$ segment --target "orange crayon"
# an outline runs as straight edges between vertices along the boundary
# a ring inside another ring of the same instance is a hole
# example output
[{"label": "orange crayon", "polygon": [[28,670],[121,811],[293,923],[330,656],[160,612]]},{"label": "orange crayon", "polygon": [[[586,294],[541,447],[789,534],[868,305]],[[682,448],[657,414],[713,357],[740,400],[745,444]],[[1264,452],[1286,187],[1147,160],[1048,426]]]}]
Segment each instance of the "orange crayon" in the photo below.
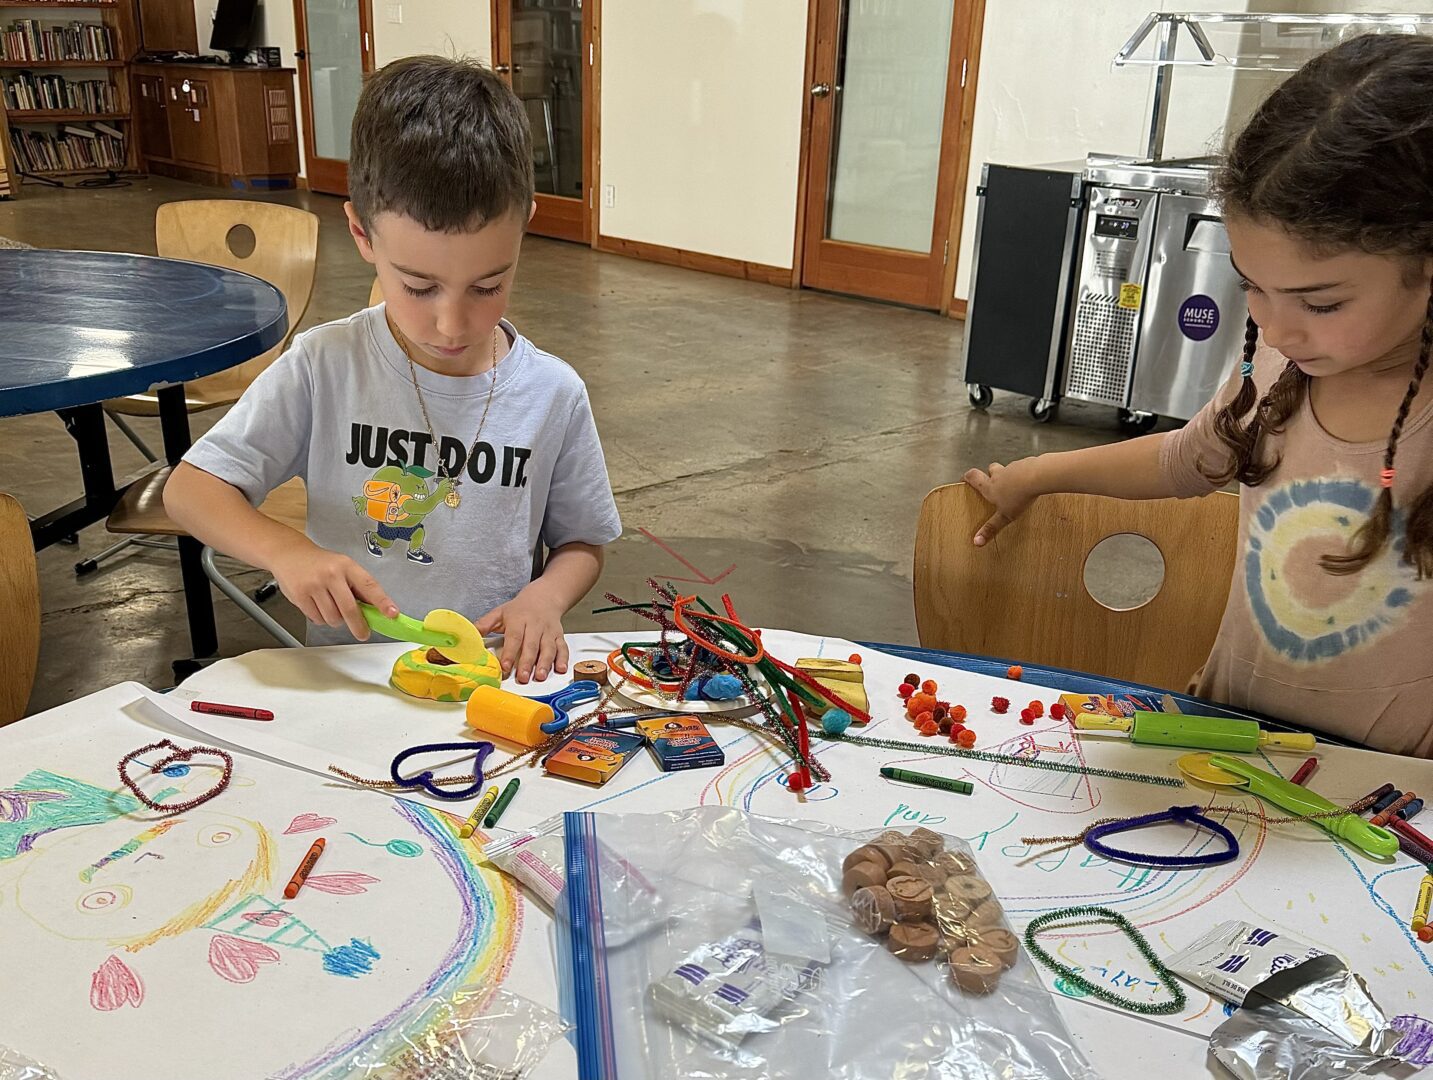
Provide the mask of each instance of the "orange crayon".
[{"label": "orange crayon", "polygon": [[308,877],[324,848],[326,841],[320,836],[311,846],[284,890],[284,898],[291,900],[295,898]]}]

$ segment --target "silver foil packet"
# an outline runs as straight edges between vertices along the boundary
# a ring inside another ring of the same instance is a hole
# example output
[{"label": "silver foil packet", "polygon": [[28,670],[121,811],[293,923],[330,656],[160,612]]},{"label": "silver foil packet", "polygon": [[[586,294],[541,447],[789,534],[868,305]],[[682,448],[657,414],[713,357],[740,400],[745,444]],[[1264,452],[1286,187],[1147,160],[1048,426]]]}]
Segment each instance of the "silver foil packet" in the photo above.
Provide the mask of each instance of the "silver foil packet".
[{"label": "silver foil packet", "polygon": [[1373,1000],[1361,978],[1335,956],[1321,955],[1275,974],[1247,991],[1242,1006],[1210,1036],[1211,1054],[1239,1080],[1318,1080],[1356,1076],[1399,1063],[1393,1053],[1403,1037]]}]

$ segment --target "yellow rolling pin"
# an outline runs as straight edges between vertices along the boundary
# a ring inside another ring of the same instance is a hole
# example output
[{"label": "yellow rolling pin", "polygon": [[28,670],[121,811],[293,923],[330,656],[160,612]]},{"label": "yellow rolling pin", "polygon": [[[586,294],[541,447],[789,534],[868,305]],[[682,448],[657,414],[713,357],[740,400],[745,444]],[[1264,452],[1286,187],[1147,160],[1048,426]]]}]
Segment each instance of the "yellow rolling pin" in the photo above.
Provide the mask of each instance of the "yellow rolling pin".
[{"label": "yellow rolling pin", "polygon": [[1265,731],[1253,720],[1157,712],[1137,712],[1130,718],[1088,714],[1076,715],[1073,722],[1079,730],[1127,732],[1133,743],[1254,754],[1259,748],[1306,752],[1316,748],[1316,740],[1312,734]]}]

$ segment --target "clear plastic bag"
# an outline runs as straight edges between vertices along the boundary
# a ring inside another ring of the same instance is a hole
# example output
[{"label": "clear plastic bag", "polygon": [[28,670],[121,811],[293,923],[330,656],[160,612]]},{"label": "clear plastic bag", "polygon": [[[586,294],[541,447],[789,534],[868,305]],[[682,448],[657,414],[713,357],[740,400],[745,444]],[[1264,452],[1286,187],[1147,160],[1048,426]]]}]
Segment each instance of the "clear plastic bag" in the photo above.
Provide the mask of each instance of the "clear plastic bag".
[{"label": "clear plastic bag", "polygon": [[570,1028],[552,1011],[502,988],[472,987],[426,1000],[398,1024],[370,1044],[352,1061],[349,1075],[377,1080],[521,1080],[543,1059],[552,1044]]},{"label": "clear plastic bag", "polygon": [[[566,814],[566,888],[556,908],[559,971],[565,1017],[574,1023],[581,1080],[667,1080],[672,1077],[735,1078],[809,1075],[845,1079],[918,1075],[926,1080],[1092,1080],[1097,1075],[1081,1055],[964,844],[929,831],[848,834],[816,823],[775,821],[716,806],[652,815]],[[633,909],[648,913],[641,931],[633,934]],[[862,888],[874,891],[853,905],[851,896]]]},{"label": "clear plastic bag", "polygon": [[28,1057],[6,1047],[0,1045],[0,1080],[60,1080],[59,1075],[46,1066]]}]

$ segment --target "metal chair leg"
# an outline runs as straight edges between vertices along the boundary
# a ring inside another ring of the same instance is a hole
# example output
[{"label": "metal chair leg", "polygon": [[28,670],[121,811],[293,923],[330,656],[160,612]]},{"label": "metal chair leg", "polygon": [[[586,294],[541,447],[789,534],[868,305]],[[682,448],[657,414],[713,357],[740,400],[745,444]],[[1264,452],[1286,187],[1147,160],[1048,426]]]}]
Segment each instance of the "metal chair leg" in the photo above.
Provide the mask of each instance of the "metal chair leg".
[{"label": "metal chair leg", "polygon": [[141,536],[131,536],[114,544],[90,557],[74,564],[76,575],[85,576],[97,570],[100,563],[133,546],[137,546],[163,550],[176,551],[176,542],[170,541],[156,540]]},{"label": "metal chair leg", "polygon": [[153,464],[159,460],[156,455],[143,440],[139,435],[119,413],[106,413],[116,426],[146,459]]},{"label": "metal chair leg", "polygon": [[220,572],[215,564],[215,553],[213,547],[205,546],[201,554],[201,562],[205,576],[239,608],[285,647],[302,648],[303,644],[286,630],[246,594]]}]

